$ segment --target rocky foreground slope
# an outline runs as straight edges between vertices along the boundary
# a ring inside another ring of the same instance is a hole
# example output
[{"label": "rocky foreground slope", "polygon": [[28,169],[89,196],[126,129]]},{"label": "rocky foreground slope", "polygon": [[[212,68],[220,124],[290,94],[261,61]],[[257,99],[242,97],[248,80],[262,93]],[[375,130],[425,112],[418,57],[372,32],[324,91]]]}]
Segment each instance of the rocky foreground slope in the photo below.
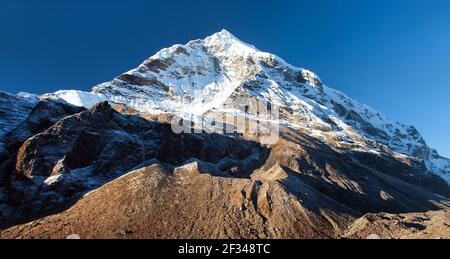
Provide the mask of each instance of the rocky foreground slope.
[{"label": "rocky foreground slope", "polygon": [[[37,219],[30,223],[9,228],[0,232],[1,238],[61,238],[74,233],[85,238],[298,238],[335,238],[344,236],[354,220],[368,213],[406,213],[445,209],[450,206],[448,188],[437,176],[424,175],[405,164],[376,156],[364,157],[375,166],[369,167],[309,136],[289,129],[282,130],[279,142],[271,147],[263,146],[240,135],[198,134],[174,134],[162,117],[159,122],[145,120],[138,116],[121,114],[104,102],[91,108],[68,116],[23,142],[15,157],[15,167],[7,171],[4,192],[8,195],[2,206],[10,211],[3,216],[4,227]],[[403,171],[418,175],[403,179],[396,174]],[[358,232],[349,237],[359,237],[363,235]],[[385,171],[375,169],[379,164]]]},{"label": "rocky foreground slope", "polygon": [[[373,110],[324,85],[318,77],[309,71],[291,66],[276,56],[261,52],[241,42],[228,32],[223,31],[205,39],[163,50],[138,67],[109,82],[95,87],[92,92],[62,91],[41,96],[0,94],[0,216],[0,238],[64,238],[73,233],[85,238],[365,238],[371,234],[383,238],[448,238],[449,229],[450,188],[448,183],[449,161],[430,148],[414,128],[390,120]],[[229,112],[221,105],[229,100],[237,102],[244,98],[257,98],[280,108],[279,140],[269,145],[260,141],[261,135],[247,132],[219,133],[215,130],[177,134],[173,132],[170,123],[174,117],[195,121],[200,117],[216,121]]]}]

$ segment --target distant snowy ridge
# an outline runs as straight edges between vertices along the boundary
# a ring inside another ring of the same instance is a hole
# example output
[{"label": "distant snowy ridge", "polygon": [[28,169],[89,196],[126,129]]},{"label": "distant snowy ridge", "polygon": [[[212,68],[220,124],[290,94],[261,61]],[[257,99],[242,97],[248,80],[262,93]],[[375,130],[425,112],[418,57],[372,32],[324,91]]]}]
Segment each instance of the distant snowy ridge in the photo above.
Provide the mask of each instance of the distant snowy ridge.
[{"label": "distant snowy ridge", "polygon": [[87,92],[75,90],[61,90],[51,94],[47,94],[43,95],[43,97],[54,98],[59,98],[65,101],[70,104],[77,106],[88,108],[88,109],[100,102],[105,101],[107,100],[106,96],[103,95],[98,93]]},{"label": "distant snowy ridge", "polygon": [[[118,104],[125,104],[141,112],[158,113],[187,113],[202,115],[213,108],[220,107],[225,101],[242,96],[250,96],[265,100],[280,106],[285,112],[281,119],[283,123],[303,131],[338,148],[379,153],[389,153],[393,156],[407,156],[424,163],[429,171],[439,175],[450,182],[450,160],[439,156],[437,152],[428,147],[419,132],[413,127],[393,121],[374,109],[349,98],[342,93],[326,86],[318,76],[312,72],[289,64],[275,55],[260,51],[253,46],[242,42],[229,32],[224,30],[201,40],[191,41],[185,45],[178,44],[160,51],[135,68],[108,82],[95,86],[90,93],[78,91],[59,91],[51,95],[64,100],[69,103],[90,108],[94,103],[105,100]],[[199,92],[202,99],[189,98]]]}]

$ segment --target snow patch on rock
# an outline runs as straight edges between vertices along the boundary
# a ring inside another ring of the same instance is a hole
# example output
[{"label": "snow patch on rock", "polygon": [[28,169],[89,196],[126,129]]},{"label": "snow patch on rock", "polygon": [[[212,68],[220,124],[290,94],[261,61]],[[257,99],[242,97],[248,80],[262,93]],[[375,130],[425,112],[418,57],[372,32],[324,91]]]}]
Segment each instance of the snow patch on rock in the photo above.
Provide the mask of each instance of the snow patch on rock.
[{"label": "snow patch on rock", "polygon": [[103,95],[98,93],[87,92],[75,90],[62,90],[51,94],[58,98],[62,99],[68,103],[76,106],[83,107],[87,108],[88,109],[92,107],[96,104],[107,100],[106,96]]}]

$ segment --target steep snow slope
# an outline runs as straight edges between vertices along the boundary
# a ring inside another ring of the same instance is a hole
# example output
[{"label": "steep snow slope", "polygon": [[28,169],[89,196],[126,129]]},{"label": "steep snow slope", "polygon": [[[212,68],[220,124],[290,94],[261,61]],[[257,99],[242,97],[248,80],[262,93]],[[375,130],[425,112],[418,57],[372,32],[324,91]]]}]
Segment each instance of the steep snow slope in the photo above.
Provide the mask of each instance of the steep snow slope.
[{"label": "steep snow slope", "polygon": [[292,66],[273,54],[262,52],[250,45],[244,43],[227,31],[225,30],[201,40],[195,40],[183,45],[176,45],[162,50],[142,63],[136,68],[110,81],[94,87],[92,93],[55,93],[60,97],[71,103],[89,107],[97,100],[106,100],[116,103],[123,103],[143,112],[157,113],[166,112],[184,113],[200,115],[215,108],[219,109],[225,101],[247,96],[256,97],[279,106],[282,113],[281,122],[318,138],[337,148],[348,150],[381,153],[398,157],[405,156],[424,163],[431,172],[438,174],[449,181],[450,167],[450,160],[442,157],[428,147],[420,134],[414,127],[395,122],[373,109],[349,98],[338,91],[325,86],[317,75],[305,69]]}]

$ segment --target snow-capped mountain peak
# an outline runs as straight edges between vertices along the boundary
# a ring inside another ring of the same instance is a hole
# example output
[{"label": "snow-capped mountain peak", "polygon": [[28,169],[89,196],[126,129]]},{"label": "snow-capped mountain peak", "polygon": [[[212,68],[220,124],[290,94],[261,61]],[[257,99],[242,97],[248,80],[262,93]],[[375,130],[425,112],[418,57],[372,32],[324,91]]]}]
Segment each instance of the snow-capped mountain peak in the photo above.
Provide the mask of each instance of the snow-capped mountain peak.
[{"label": "snow-capped mountain peak", "polygon": [[[14,232],[0,230],[0,237],[22,237],[22,233],[36,237],[63,233],[87,224],[71,225],[74,218],[88,220],[99,218],[98,224],[83,234],[98,233],[97,228],[106,229],[115,237],[124,235],[155,232],[160,239],[166,233],[170,236],[190,237],[194,225],[197,230],[205,229],[219,213],[234,216],[229,220],[215,224],[229,236],[237,227],[226,229],[232,222],[243,222],[243,226],[256,226],[247,233],[238,231],[237,237],[255,238],[314,237],[312,230],[325,237],[349,237],[344,232],[360,226],[358,218],[372,212],[392,213],[448,209],[450,193],[450,161],[428,146],[416,128],[392,120],[373,109],[327,86],[314,72],[287,64],[281,57],[258,50],[224,30],[211,36],[166,48],[145,60],[137,67],[108,82],[95,86],[92,91],[64,90],[38,96],[25,93],[14,95],[0,92],[0,226],[33,220],[42,215],[57,213],[35,223],[12,227]],[[133,217],[137,227],[129,232],[129,223],[123,226],[101,220],[112,207],[120,207],[121,211],[113,211],[112,215],[143,206]],[[172,120],[182,117],[184,123],[183,132],[179,135]],[[169,223],[166,227],[152,231],[154,225],[162,220]],[[269,103],[266,108],[277,112],[268,114],[260,109],[263,102]],[[204,215],[205,222],[198,222],[198,210]],[[124,210],[122,205],[131,201],[133,206]],[[294,224],[312,218],[311,224]],[[172,206],[174,196],[182,206]],[[393,224],[398,225],[398,217],[394,215]],[[62,223],[68,228],[63,231],[59,227]],[[124,229],[126,233],[117,233],[117,229]],[[96,210],[98,204],[106,205]],[[154,219],[154,223],[142,219]]]},{"label": "snow-capped mountain peak", "polygon": [[212,48],[220,48],[220,47],[236,54],[239,54],[243,56],[253,54],[259,52],[255,47],[249,44],[243,42],[236,37],[227,30],[223,29],[223,30],[208,37],[204,39],[205,46]]},{"label": "snow-capped mountain peak", "polygon": [[[191,41],[184,45],[178,44],[160,51],[146,60],[136,68],[127,72],[112,80],[94,87],[92,93],[86,94],[61,92],[55,94],[75,105],[92,104],[92,100],[107,100],[113,103],[125,104],[141,112],[158,113],[177,113],[202,115],[214,108],[220,107],[226,101],[234,98],[251,96],[278,105],[282,111],[280,123],[302,131],[339,149],[386,154],[393,156],[405,156],[425,164],[429,170],[442,176],[449,181],[450,161],[433,153],[417,130],[413,127],[390,120],[379,112],[348,97],[338,91],[326,86],[320,78],[311,71],[291,65],[278,56],[260,51],[255,47],[243,42],[225,29],[204,39]],[[90,100],[79,100],[79,96]]]}]

